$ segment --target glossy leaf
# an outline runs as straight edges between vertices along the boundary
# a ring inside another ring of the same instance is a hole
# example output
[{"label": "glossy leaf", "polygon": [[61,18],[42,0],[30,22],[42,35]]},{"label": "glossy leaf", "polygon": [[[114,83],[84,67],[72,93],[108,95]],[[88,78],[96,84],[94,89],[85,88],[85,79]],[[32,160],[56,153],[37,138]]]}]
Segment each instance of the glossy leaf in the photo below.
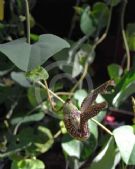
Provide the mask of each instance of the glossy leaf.
[{"label": "glossy leaf", "polygon": [[11,167],[11,169],[45,169],[45,165],[44,164],[41,160],[35,159],[23,159],[19,161],[13,161]]},{"label": "glossy leaf", "polygon": [[51,56],[55,54],[64,48],[66,48],[70,47],[68,43],[64,40],[54,35],[50,34],[47,34],[39,36],[39,41],[35,43],[32,45],[28,44],[24,38],[15,40],[7,43],[3,44],[0,45],[0,51],[6,55],[17,67],[24,71],[28,71],[33,69],[38,66],[41,65],[48,60]]},{"label": "glossy leaf", "polygon": [[119,82],[115,88],[115,90],[113,94],[112,93],[113,102],[112,102],[115,107],[118,107],[125,99],[129,97],[129,95],[133,94],[134,92],[135,78],[135,74],[133,69],[131,70],[130,71],[125,73],[125,74]]},{"label": "glossy leaf", "polygon": [[115,140],[118,148],[120,152],[122,158],[124,162],[128,165],[135,165],[135,137],[134,132],[132,127],[127,125],[128,126],[123,126],[118,128],[113,131]]},{"label": "glossy leaf", "polygon": [[122,76],[123,71],[121,66],[117,64],[111,64],[106,68],[108,69],[108,73],[110,77],[110,79],[114,80],[116,84],[117,83],[118,83],[120,79],[121,74]]},{"label": "glossy leaf", "polygon": [[114,139],[115,138],[111,137],[105,147],[101,151],[94,159],[91,165],[86,169],[102,169],[100,168],[107,169],[115,169],[116,165],[118,164],[120,160],[120,156],[115,149]]}]

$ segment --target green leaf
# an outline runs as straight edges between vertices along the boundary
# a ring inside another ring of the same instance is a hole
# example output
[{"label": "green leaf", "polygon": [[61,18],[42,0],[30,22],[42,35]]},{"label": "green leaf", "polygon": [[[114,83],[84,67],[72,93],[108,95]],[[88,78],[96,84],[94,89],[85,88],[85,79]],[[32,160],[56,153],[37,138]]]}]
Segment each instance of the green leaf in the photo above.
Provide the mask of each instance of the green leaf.
[{"label": "green leaf", "polygon": [[80,158],[81,151],[81,147],[80,146],[81,142],[78,140],[71,139],[69,140],[65,140],[68,138],[64,137],[62,143],[62,148],[64,151],[65,152],[70,156],[77,157],[75,158]]},{"label": "green leaf", "polygon": [[30,81],[35,82],[42,80],[44,80],[48,79],[49,76],[47,72],[43,67],[39,66],[37,67],[31,71],[27,72],[26,75],[26,76]]},{"label": "green leaf", "polygon": [[25,87],[30,87],[31,86],[29,81],[27,80],[25,75],[24,72],[12,72],[11,74],[11,78],[16,82],[22,86]]},{"label": "green leaf", "polygon": [[131,70],[130,71],[125,73],[125,74],[121,79],[115,88],[115,92],[112,95],[113,100],[112,102],[115,107],[118,107],[123,101],[129,97],[129,95],[133,94],[134,92],[135,78],[135,74],[133,69]]},{"label": "green leaf", "polygon": [[41,112],[37,112],[39,113],[35,113],[31,115],[28,115],[24,117],[16,117],[12,119],[11,120],[11,124],[14,125],[19,124],[17,123],[21,122],[21,124],[35,121],[39,121],[43,119],[45,115],[45,113]]},{"label": "green leaf", "polygon": [[81,107],[81,105],[84,99],[87,95],[87,92],[83,89],[79,89],[81,90],[77,90],[74,94],[74,97],[78,102],[79,107]]},{"label": "green leaf", "polygon": [[28,44],[24,38],[15,40],[7,43],[3,44],[0,45],[0,51],[6,55],[17,67],[24,71],[29,71],[40,65],[41,65],[48,60],[51,56],[55,54],[64,48],[66,48],[70,47],[68,43],[64,40],[54,35],[50,34],[47,34],[39,36],[39,41],[35,43],[32,45]]},{"label": "green leaf", "polygon": [[24,160],[14,161],[12,162],[11,169],[45,169],[45,165],[44,164],[41,160],[35,159],[22,159]]},{"label": "green leaf", "polygon": [[80,27],[83,33],[86,34],[92,35],[95,31],[96,29],[96,27],[94,26],[92,18],[90,16],[90,8],[88,7],[86,7],[81,16],[80,25]]},{"label": "green leaf", "polygon": [[134,23],[130,23],[127,25],[126,32],[126,36],[128,44],[128,46],[131,51],[135,51],[135,24]]},{"label": "green leaf", "polygon": [[[53,136],[50,130],[42,126],[38,126],[38,128],[28,127],[21,130],[18,135],[14,136],[9,136],[10,141],[8,146],[8,150],[9,152],[14,150],[14,151],[19,148],[21,149],[22,147],[26,146],[25,151],[26,155],[28,154],[38,155],[42,153],[44,153],[49,150],[54,142]],[[19,140],[19,142],[16,142],[16,140]],[[31,145],[27,147],[28,144],[29,145],[29,144]]]},{"label": "green leaf", "polygon": [[123,126],[118,128],[113,131],[114,137],[119,150],[122,158],[124,162],[128,165],[135,165],[135,137],[133,129],[131,126],[125,125],[127,126]]},{"label": "green leaf", "polygon": [[98,31],[99,31],[107,25],[109,16],[109,11],[108,7],[105,3],[101,2],[98,2],[94,4],[93,9],[91,14],[94,20],[94,22],[95,24],[98,29]]},{"label": "green leaf", "polygon": [[104,148],[101,151],[94,159],[91,165],[86,169],[115,169],[116,165],[119,163],[120,159],[120,155],[116,152],[115,148],[114,139],[115,138],[111,137]]},{"label": "green leaf", "polygon": [[110,5],[111,3],[112,8],[113,7],[117,5],[122,1],[120,0],[111,0]]},{"label": "green leaf", "polygon": [[110,79],[114,80],[116,84],[117,83],[118,83],[120,79],[121,74],[122,76],[123,71],[122,67],[120,65],[116,64],[111,64],[106,68],[108,69],[108,73],[110,77]]}]

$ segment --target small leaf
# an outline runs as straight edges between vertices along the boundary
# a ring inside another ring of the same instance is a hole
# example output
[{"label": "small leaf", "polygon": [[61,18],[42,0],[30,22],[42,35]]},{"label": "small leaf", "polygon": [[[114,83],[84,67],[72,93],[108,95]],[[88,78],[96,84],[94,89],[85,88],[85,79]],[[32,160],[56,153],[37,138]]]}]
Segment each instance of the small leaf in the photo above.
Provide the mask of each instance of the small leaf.
[{"label": "small leaf", "polygon": [[87,92],[85,90],[81,89],[79,90],[77,90],[74,94],[74,98],[79,101],[78,102],[79,107],[80,107],[84,99],[87,95]]},{"label": "small leaf", "polygon": [[128,126],[123,126],[118,128],[113,131],[115,140],[119,150],[122,158],[124,162],[128,165],[135,165],[135,137],[134,132],[132,127],[127,125]]},{"label": "small leaf", "polygon": [[50,34],[47,34],[39,36],[39,41],[31,45],[27,43],[25,38],[15,40],[4,44],[0,44],[0,51],[4,54],[19,68],[24,71],[29,71],[40,65],[41,65],[45,62],[52,56],[61,50],[65,48],[69,48],[70,47],[68,43],[64,40],[54,35]]},{"label": "small leaf", "polygon": [[111,64],[106,68],[108,69],[108,73],[110,77],[110,79],[114,80],[116,84],[117,83],[118,83],[120,79],[121,74],[122,76],[123,71],[122,67],[120,65],[116,64]]},{"label": "small leaf", "polygon": [[39,66],[37,68],[33,69],[33,70],[26,73],[26,77],[32,81],[32,82],[36,82],[41,80],[45,80],[48,79],[49,76],[47,72],[43,67]]},{"label": "small leaf", "polygon": [[31,86],[30,83],[26,78],[25,74],[22,72],[12,72],[11,74],[11,78],[16,82],[22,86],[25,87],[30,87]]},{"label": "small leaf", "polygon": [[107,169],[115,169],[116,165],[119,163],[120,159],[120,154],[119,156],[115,149],[115,146],[113,137],[111,137],[106,145],[103,149],[94,159],[91,165],[86,169],[102,169],[100,168]]},{"label": "small leaf", "polygon": [[126,31],[126,36],[128,44],[128,46],[131,51],[135,51],[135,24],[131,23],[130,22],[127,26]]},{"label": "small leaf", "polygon": [[25,159],[18,161],[14,161],[12,162],[11,169],[45,169],[45,165],[44,164],[41,160],[35,159]]},{"label": "small leaf", "polygon": [[92,18],[90,16],[90,8],[88,7],[86,7],[81,16],[80,26],[83,33],[86,34],[92,35],[95,31],[96,29],[96,27],[94,26]]},{"label": "small leaf", "polygon": [[94,24],[95,22],[97,29],[98,27],[98,31],[105,27],[107,25],[109,16],[109,11],[108,7],[105,3],[101,2],[98,2],[94,4],[93,9],[91,14],[94,19]]},{"label": "small leaf", "polygon": [[77,140],[72,139],[70,140],[66,140],[65,136],[62,142],[62,149],[70,156],[77,157],[75,158],[80,158],[81,151],[81,147],[80,146],[81,142]]}]

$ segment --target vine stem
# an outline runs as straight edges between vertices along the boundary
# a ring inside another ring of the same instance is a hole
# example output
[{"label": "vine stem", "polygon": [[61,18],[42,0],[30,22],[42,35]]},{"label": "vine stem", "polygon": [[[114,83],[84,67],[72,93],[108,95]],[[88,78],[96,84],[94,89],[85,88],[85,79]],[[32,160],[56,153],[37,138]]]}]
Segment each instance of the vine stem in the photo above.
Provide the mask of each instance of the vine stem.
[{"label": "vine stem", "polygon": [[[66,102],[62,99],[52,91],[48,88],[49,93],[53,95],[53,96],[59,100],[64,104]],[[42,82],[38,81],[39,82],[35,82],[42,87],[46,90],[47,90],[47,88]]]},{"label": "vine stem", "polygon": [[[38,81],[37,84],[42,87],[46,90],[48,90],[50,93],[51,94],[60,101],[61,101],[64,105],[65,101],[57,95],[52,91],[51,90],[46,88],[46,87],[42,82]],[[99,126],[105,131],[112,136],[113,134],[111,131],[99,122],[93,118],[90,119],[97,124]]]},{"label": "vine stem", "polygon": [[31,44],[30,43],[30,21],[29,8],[28,0],[25,0],[26,12],[26,18],[27,32],[27,43]]},{"label": "vine stem", "polygon": [[123,3],[121,17],[121,27],[122,35],[125,47],[127,58],[127,68],[126,66],[128,72],[130,68],[130,61],[131,63],[130,58],[130,53],[127,41],[125,32],[124,27],[124,16],[126,8],[127,2],[127,0],[124,0]]}]

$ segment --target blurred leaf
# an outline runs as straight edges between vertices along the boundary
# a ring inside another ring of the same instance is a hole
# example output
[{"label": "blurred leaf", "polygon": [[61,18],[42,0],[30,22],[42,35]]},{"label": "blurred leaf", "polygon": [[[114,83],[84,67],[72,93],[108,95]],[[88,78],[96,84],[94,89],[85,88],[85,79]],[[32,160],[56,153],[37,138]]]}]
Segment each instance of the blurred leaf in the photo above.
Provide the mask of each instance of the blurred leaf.
[{"label": "blurred leaf", "polygon": [[107,25],[109,16],[109,11],[108,7],[105,3],[101,2],[98,2],[94,4],[93,9],[91,14],[94,20],[94,24],[95,22],[97,29],[98,27],[98,31],[99,31]]},{"label": "blurred leaf", "polygon": [[43,153],[44,153],[49,150],[52,146],[53,142],[54,142],[53,135],[52,135],[50,130],[42,126],[38,126],[38,128],[36,128],[28,127],[21,130],[18,135],[14,136],[9,136],[10,138],[9,139],[10,141],[8,146],[8,151],[12,151],[18,148],[19,148],[29,145],[27,144],[31,144],[30,146],[25,148],[25,153],[29,155],[30,154],[37,155]]},{"label": "blurred leaf", "polygon": [[120,0],[111,0],[110,4],[112,5],[110,6],[114,6],[113,7],[117,5],[122,1]]},{"label": "blurred leaf", "polygon": [[37,42],[39,39],[39,35],[33,34],[31,32],[30,36],[31,40],[34,40],[32,41]]},{"label": "blurred leaf", "polygon": [[118,107],[125,99],[129,97],[129,95],[133,94],[134,92],[135,79],[135,75],[134,70],[130,70],[130,71],[125,73],[125,74],[121,79],[117,85],[116,85],[114,93],[112,95],[113,101],[113,105],[116,107]]},{"label": "blurred leaf", "polygon": [[25,159],[18,161],[14,161],[12,162],[11,169],[45,169],[45,165],[44,164],[41,160],[35,159]]},{"label": "blurred leaf", "polygon": [[11,124],[14,125],[19,124],[17,123],[21,122],[21,124],[35,121],[39,121],[43,119],[45,115],[45,113],[43,112],[38,112],[36,113],[35,113],[31,115],[27,115],[24,117],[16,117],[11,119]]},{"label": "blurred leaf", "polygon": [[9,87],[4,87],[0,86],[0,103],[3,103],[6,99],[7,101],[7,99],[11,92],[11,88]]},{"label": "blurred leaf", "polygon": [[43,67],[39,66],[37,67],[31,71],[30,71],[26,73],[26,76],[30,81],[35,82],[42,80],[44,80],[48,79],[49,76],[48,73]]},{"label": "blurred leaf", "polygon": [[29,82],[26,78],[25,74],[22,72],[12,72],[11,74],[11,78],[16,82],[22,86],[25,87],[30,87],[31,86]]},{"label": "blurred leaf", "polygon": [[28,88],[27,92],[28,90],[27,96],[30,103],[33,107],[35,107],[45,100],[47,100],[47,91],[42,88],[38,87],[34,86],[36,87],[32,87]]},{"label": "blurred leaf", "polygon": [[74,93],[74,97],[78,102],[79,107],[81,107],[81,105],[84,99],[87,95],[87,93],[84,89],[80,89],[78,90]]},{"label": "blurred leaf", "polygon": [[68,43],[64,40],[54,35],[50,34],[47,34],[39,36],[39,41],[35,43],[32,45],[28,44],[24,38],[15,40],[7,43],[3,44],[0,45],[0,51],[6,55],[17,67],[24,71],[28,71],[31,70],[47,61],[50,57],[64,48],[66,48],[70,47]]},{"label": "blurred leaf", "polygon": [[114,80],[116,84],[119,82],[120,78],[121,74],[122,76],[123,71],[122,67],[120,65],[116,64],[111,64],[106,68],[108,69],[108,73],[110,77],[110,79]]},{"label": "blurred leaf", "polygon": [[77,14],[80,15],[83,13],[84,9],[83,8],[79,6],[75,6],[74,9]]},{"label": "blurred leaf", "polygon": [[122,158],[124,162],[128,165],[135,165],[135,137],[134,132],[132,127],[127,125],[128,126],[123,126],[118,128],[113,131],[114,137],[119,150]]},{"label": "blurred leaf", "polygon": [[80,25],[80,27],[83,33],[86,34],[92,35],[95,31],[96,29],[95,24],[94,26],[93,21],[91,17],[90,16],[90,8],[88,7],[86,7],[81,16]]},{"label": "blurred leaf", "polygon": [[126,36],[128,44],[128,46],[131,51],[135,51],[135,24],[134,23],[130,23],[127,25],[126,32]]},{"label": "blurred leaf", "polygon": [[1,70],[0,72],[0,76],[3,76],[9,73],[12,69],[12,68],[5,70]]},{"label": "blurred leaf", "polygon": [[74,60],[72,72],[72,77],[74,78],[80,74],[82,72],[83,68],[81,64],[80,63],[80,54],[81,54],[83,53],[79,51],[79,52],[76,53]]},{"label": "blurred leaf", "polygon": [[120,159],[120,155],[116,152],[115,148],[114,139],[115,138],[111,137],[105,147],[101,151],[94,159],[91,165],[86,169],[115,169],[116,165],[119,163]]}]

